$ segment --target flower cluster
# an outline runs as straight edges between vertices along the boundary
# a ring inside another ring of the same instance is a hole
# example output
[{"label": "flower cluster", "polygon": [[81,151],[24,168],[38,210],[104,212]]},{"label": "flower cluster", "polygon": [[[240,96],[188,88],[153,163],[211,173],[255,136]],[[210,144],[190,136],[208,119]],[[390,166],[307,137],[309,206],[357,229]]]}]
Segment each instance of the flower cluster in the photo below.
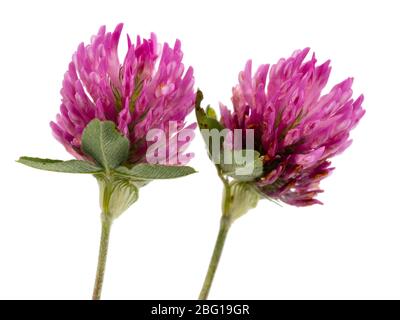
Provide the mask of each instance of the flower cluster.
[{"label": "flower cluster", "polygon": [[[178,39],[172,49],[166,42],[161,51],[154,33],[148,40],[137,37],[135,45],[127,35],[128,48],[122,64],[118,57],[118,45],[123,25],[119,24],[112,33],[106,31],[105,27],[101,27],[97,35],[93,36],[89,45],[80,44],[64,77],[61,93],[62,99],[60,110],[56,122],[51,122],[52,131],[57,140],[61,142],[70,153],[79,159],[87,159],[81,148],[81,140],[83,131],[89,122],[94,119],[113,121],[121,133],[129,139],[130,143],[129,163],[146,162],[145,156],[148,148],[151,143],[146,141],[146,133],[152,129],[168,130],[169,122],[174,121],[177,133],[185,128],[185,118],[194,108],[194,81],[192,68],[185,69],[182,63],[182,53]],[[191,124],[185,129],[193,130],[196,124]],[[182,151],[179,144],[176,149]],[[183,145],[183,141],[177,143]]]},{"label": "flower cluster", "polygon": [[[329,159],[346,149],[350,144],[349,133],[357,124],[365,112],[361,105],[363,101],[362,95],[355,100],[352,99],[352,78],[347,79],[333,87],[329,93],[321,95],[330,75],[331,68],[328,61],[318,66],[314,54],[309,61],[305,61],[309,48],[297,51],[288,59],[282,59],[270,68],[269,65],[261,65],[253,77],[251,60],[247,62],[244,70],[239,75],[239,84],[233,88],[232,102],[234,109],[232,114],[225,106],[221,105],[221,122],[227,129],[254,129],[255,148],[263,157],[263,174],[253,182],[259,191],[268,197],[279,200],[295,206],[305,206],[321,202],[314,197],[322,191],[319,186],[320,181],[334,169],[330,165]],[[270,79],[267,83],[268,71]]]}]

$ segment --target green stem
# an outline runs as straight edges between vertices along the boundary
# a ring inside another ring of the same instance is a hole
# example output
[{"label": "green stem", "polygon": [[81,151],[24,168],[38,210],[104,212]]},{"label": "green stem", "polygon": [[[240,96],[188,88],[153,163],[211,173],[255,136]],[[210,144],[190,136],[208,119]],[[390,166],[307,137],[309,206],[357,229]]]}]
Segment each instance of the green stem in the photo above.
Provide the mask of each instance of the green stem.
[{"label": "green stem", "polygon": [[227,236],[229,230],[232,222],[229,216],[229,213],[231,201],[231,195],[229,183],[227,183],[223,180],[225,188],[224,189],[224,197],[222,207],[223,213],[220,222],[220,227],[217,239],[215,245],[213,253],[209,266],[206,277],[204,281],[202,289],[199,296],[199,300],[207,300],[215,275],[223,250],[224,246]]},{"label": "green stem", "polygon": [[224,245],[230,226],[229,220],[224,217],[222,217],[219,231],[214,250],[209,266],[208,270],[201,292],[199,296],[199,300],[207,300],[217,268],[220,260]]},{"label": "green stem", "polygon": [[104,215],[102,217],[102,229],[101,236],[99,253],[97,270],[95,282],[92,299],[95,300],[100,300],[105,271],[107,257],[109,240],[111,227],[113,221]]}]

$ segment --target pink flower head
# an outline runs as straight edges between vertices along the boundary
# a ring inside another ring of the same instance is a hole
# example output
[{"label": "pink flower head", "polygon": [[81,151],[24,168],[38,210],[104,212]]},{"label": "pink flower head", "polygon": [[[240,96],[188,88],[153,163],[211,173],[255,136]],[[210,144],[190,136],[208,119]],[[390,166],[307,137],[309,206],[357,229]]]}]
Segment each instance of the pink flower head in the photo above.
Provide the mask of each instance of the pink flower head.
[{"label": "pink flower head", "polygon": [[[52,132],[56,139],[64,145],[67,150],[78,159],[86,158],[81,149],[81,137],[84,129],[90,121],[94,119],[113,121],[120,132],[130,140],[130,163],[145,162],[146,152],[151,143],[146,141],[146,133],[152,129],[162,129],[167,133],[170,121],[176,123],[177,132],[185,129],[184,118],[194,109],[193,70],[190,66],[186,71],[182,62],[181,42],[177,39],[172,49],[166,42],[160,51],[155,34],[151,34],[150,39],[142,39],[138,36],[135,44],[127,35],[127,52],[122,62],[118,56],[118,45],[123,25],[119,24],[113,32],[106,32],[105,26],[101,27],[97,35],[93,36],[89,45],[80,44],[72,59],[65,74],[61,91],[62,99],[60,110],[56,122],[51,122]],[[193,130],[196,124],[191,124],[186,129]],[[173,138],[170,134],[168,139]]]},{"label": "pink flower head", "polygon": [[[248,61],[244,70],[239,75],[239,84],[233,88],[232,102],[234,107],[233,114],[223,105],[221,105],[221,122],[227,129],[254,129],[255,148],[264,157],[264,174],[254,182],[259,191],[268,197],[280,200],[292,205],[305,206],[322,202],[315,199],[316,195],[322,191],[319,186],[320,181],[328,175],[333,169],[330,165],[329,159],[345,150],[350,144],[349,133],[358,123],[366,111],[361,106],[363,99],[362,95],[355,100],[352,99],[352,78],[347,79],[333,87],[329,93],[320,95],[328,80],[331,69],[329,61],[317,66],[315,55],[308,61],[304,61],[310,49],[307,48],[301,51],[296,51],[289,59],[281,59],[269,69],[269,65],[261,65],[253,77],[252,72],[252,62]],[[269,79],[267,84],[268,71]]]}]

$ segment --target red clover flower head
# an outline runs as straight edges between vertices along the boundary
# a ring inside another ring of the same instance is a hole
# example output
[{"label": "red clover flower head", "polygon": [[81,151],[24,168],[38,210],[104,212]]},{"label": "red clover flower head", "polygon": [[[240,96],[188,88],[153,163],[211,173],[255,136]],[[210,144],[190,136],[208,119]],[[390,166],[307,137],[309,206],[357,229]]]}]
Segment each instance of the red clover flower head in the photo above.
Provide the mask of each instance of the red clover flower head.
[{"label": "red clover flower head", "polygon": [[[351,143],[349,136],[350,132],[358,123],[366,111],[362,107],[363,95],[354,100],[352,96],[352,78],[347,79],[333,87],[329,93],[320,95],[326,85],[331,71],[330,60],[318,66],[314,53],[309,61],[305,61],[309,48],[295,52],[287,59],[281,59],[274,66],[261,65],[253,76],[252,73],[252,61],[248,61],[244,69],[239,75],[239,84],[233,88],[232,104],[234,109],[231,113],[226,106],[221,105],[221,124],[227,129],[254,129],[255,150],[263,156],[263,174],[254,181],[254,186],[265,196],[297,206],[304,206],[320,203],[315,197],[321,190],[319,184],[333,169],[329,159],[345,150]],[[269,72],[269,81],[266,80]]]},{"label": "red clover flower head", "polygon": [[[118,46],[123,25],[119,23],[113,32],[106,32],[105,26],[101,27],[97,35],[93,36],[89,45],[80,44],[70,63],[64,78],[61,91],[62,99],[60,110],[55,122],[51,122],[52,132],[56,139],[64,145],[67,150],[78,159],[83,159],[87,158],[81,147],[82,132],[91,120],[96,119],[103,121],[108,120],[114,122],[119,131],[130,141],[130,148],[129,163],[146,162],[145,156],[147,150],[151,143],[146,141],[146,135],[149,130],[154,129],[168,130],[169,122],[175,122],[177,133],[185,128],[185,118],[194,108],[194,83],[193,70],[190,66],[186,71],[182,62],[181,42],[177,39],[172,49],[166,42],[160,51],[155,34],[151,34],[150,39],[142,39],[138,36],[135,44],[127,35],[128,48],[122,63],[118,56]],[[193,130],[196,124],[191,124],[185,129]],[[184,142],[178,142],[177,151]]]}]

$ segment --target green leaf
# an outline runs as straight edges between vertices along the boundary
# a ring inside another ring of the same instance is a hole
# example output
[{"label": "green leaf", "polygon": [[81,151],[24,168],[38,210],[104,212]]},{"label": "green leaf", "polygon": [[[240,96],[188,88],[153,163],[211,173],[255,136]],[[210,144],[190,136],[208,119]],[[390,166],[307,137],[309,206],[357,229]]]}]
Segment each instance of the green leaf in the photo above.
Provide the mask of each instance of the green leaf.
[{"label": "green leaf", "polygon": [[45,159],[29,157],[21,157],[17,162],[34,168],[44,170],[58,172],[73,173],[92,174],[101,172],[103,169],[97,166],[85,161],[77,160],[71,160],[65,161],[59,160]]},{"label": "green leaf", "polygon": [[143,164],[134,165],[131,169],[122,166],[117,168],[115,171],[118,174],[129,177],[135,180],[145,180],[166,179],[170,179],[177,178],[185,176],[192,174],[196,172],[192,167],[188,166],[172,166],[156,164]]},{"label": "green leaf", "polygon": [[97,119],[93,119],[83,131],[82,140],[82,149],[84,153],[90,156],[99,164],[108,171],[117,167],[123,163],[128,158],[129,152],[129,140],[123,136],[121,134],[115,127],[114,123],[110,121],[101,121]]},{"label": "green leaf", "polygon": [[208,105],[205,111],[206,114],[208,118],[215,119],[217,119],[217,115],[214,109],[209,105]]},{"label": "green leaf", "polygon": [[251,181],[259,177],[263,174],[263,164],[262,157],[260,157],[260,153],[254,150],[248,150],[244,149],[242,150],[232,150],[234,151],[225,150],[225,152],[222,151],[220,159],[220,167],[224,174],[228,175],[235,179],[239,181]]},{"label": "green leaf", "polygon": [[[223,142],[225,138],[225,134],[223,125],[216,119],[216,111],[208,105],[205,111],[201,106],[201,101],[203,100],[203,96],[202,92],[198,89],[196,96],[195,109],[197,121],[200,130],[204,140],[207,146],[208,153],[210,158],[214,161],[214,158],[219,156],[220,151],[222,148]],[[213,155],[213,151],[217,151],[217,155]],[[217,139],[220,141],[215,141],[212,139]]]},{"label": "green leaf", "polygon": [[203,100],[203,96],[202,92],[198,89],[196,96],[195,109],[197,121],[200,129],[210,129],[208,130],[216,129],[221,132],[224,128],[221,123],[217,120],[216,119],[216,112],[209,106],[207,106],[206,112],[201,106],[201,101]]}]

